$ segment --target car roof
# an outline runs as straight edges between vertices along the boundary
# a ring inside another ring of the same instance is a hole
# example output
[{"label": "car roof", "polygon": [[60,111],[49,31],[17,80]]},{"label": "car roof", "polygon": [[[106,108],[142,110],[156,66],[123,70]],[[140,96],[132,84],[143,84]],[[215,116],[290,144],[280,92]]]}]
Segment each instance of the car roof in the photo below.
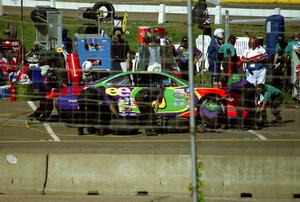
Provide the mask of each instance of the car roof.
[{"label": "car roof", "polygon": [[106,82],[104,81],[109,80],[125,75],[134,74],[154,74],[166,76],[177,81],[178,82],[182,85],[185,86],[183,85],[188,85],[187,82],[181,79],[170,74],[164,72],[148,71],[129,71],[127,72],[122,72],[112,76],[104,78],[105,79],[101,79],[102,82]]}]

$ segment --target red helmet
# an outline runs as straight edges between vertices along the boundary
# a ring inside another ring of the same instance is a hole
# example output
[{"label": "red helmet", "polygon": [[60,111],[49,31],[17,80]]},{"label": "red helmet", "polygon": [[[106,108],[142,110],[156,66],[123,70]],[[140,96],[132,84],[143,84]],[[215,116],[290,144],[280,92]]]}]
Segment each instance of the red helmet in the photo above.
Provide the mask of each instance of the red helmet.
[{"label": "red helmet", "polygon": [[153,33],[158,33],[162,36],[165,36],[166,35],[166,31],[165,28],[161,27],[156,27],[153,29]]}]

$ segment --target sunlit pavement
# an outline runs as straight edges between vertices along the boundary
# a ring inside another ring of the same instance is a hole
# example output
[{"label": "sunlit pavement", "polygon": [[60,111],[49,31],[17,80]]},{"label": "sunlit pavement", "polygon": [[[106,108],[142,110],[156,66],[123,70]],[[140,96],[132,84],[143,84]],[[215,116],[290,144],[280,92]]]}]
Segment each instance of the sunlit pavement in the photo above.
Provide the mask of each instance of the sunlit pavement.
[{"label": "sunlit pavement", "polygon": [[[26,118],[32,111],[27,102],[20,102],[10,103],[9,100],[1,100],[0,108],[1,112],[0,119],[0,150],[4,151],[19,152],[36,152],[43,153],[47,152],[60,153],[70,153],[74,152],[81,153],[122,153],[151,154],[155,153],[162,154],[191,154],[190,145],[191,139],[189,133],[173,133],[163,134],[156,136],[145,136],[141,131],[136,134],[117,134],[119,135],[111,134],[101,136],[94,134],[89,134],[81,136],[77,135],[77,129],[66,127],[64,123],[52,122],[42,122],[34,121],[29,123]],[[288,155],[292,153],[297,156],[300,146],[300,109],[295,106],[289,106],[282,110],[284,119],[286,123],[282,125],[267,127],[257,130],[239,130],[233,129],[227,130],[203,131],[201,127],[197,126],[197,142],[199,155],[206,154],[228,154],[232,155],[251,152],[249,153],[254,155],[261,154],[277,155],[278,153]],[[272,114],[268,118],[273,119]]]},{"label": "sunlit pavement", "polygon": [[[116,135],[112,134],[108,134],[104,136],[99,136],[95,134],[89,134],[82,136],[77,136],[77,129],[66,127],[64,123],[52,122],[42,122],[36,121],[28,122],[27,117],[32,111],[27,102],[19,102],[11,103],[7,100],[1,100],[0,111],[1,111],[0,120],[0,129],[1,133],[0,138],[0,142],[51,142],[55,141],[62,142],[99,142],[103,141],[110,142],[131,142],[172,141],[177,141],[182,142],[189,141],[189,133],[175,133],[161,134],[157,136],[144,136],[141,129],[138,134],[120,134]],[[282,113],[286,123],[281,125],[273,125],[256,130],[235,130],[237,129],[204,131],[198,125],[197,130],[197,141],[243,141],[250,140],[273,141],[278,141],[291,140],[298,141],[300,133],[300,109],[295,106],[288,106],[288,108],[283,108]],[[269,120],[274,119],[270,113]]]}]

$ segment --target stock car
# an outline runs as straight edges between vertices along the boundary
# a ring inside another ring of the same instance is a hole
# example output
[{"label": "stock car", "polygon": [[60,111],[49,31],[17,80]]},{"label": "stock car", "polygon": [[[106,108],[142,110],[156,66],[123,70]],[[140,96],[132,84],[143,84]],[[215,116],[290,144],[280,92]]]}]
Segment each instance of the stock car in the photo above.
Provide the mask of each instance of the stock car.
[{"label": "stock car", "polygon": [[[179,78],[169,74],[161,72],[137,71],[132,72],[124,72],[108,77],[104,78],[93,83],[90,87],[97,89],[101,87],[105,88],[105,93],[111,96],[117,103],[119,115],[120,119],[114,119],[111,124],[114,127],[121,127],[126,128],[130,126],[140,128],[141,126],[139,117],[143,116],[138,109],[138,105],[135,100],[135,95],[142,89],[148,87],[156,87],[160,85],[164,79],[168,79],[171,85],[165,88],[163,100],[158,109],[158,116],[166,120],[167,124],[163,124],[175,128],[181,128],[184,126],[188,127],[188,122],[190,106],[189,86],[187,82]],[[195,87],[194,97],[195,103],[195,117],[206,117],[205,124],[211,124],[215,126],[219,124],[217,120],[220,115],[220,111],[224,112],[224,108],[216,101],[216,98],[226,96],[226,89]],[[57,110],[61,116],[66,116],[79,109],[77,98],[87,87],[81,86],[71,86],[61,90],[60,96],[57,98],[56,105]]]}]

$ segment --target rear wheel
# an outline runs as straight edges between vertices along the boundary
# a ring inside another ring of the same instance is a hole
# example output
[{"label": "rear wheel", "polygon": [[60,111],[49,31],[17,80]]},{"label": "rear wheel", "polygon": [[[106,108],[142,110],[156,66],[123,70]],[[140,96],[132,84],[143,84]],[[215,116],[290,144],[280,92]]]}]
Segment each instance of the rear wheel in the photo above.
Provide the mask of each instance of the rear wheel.
[{"label": "rear wheel", "polygon": [[203,101],[199,103],[199,108],[198,113],[199,121],[201,125],[205,130],[205,128],[212,129],[216,129],[220,128],[224,123],[225,125],[225,109],[223,104],[219,102],[218,96],[216,95],[211,95],[213,96],[208,96],[201,100]]}]

